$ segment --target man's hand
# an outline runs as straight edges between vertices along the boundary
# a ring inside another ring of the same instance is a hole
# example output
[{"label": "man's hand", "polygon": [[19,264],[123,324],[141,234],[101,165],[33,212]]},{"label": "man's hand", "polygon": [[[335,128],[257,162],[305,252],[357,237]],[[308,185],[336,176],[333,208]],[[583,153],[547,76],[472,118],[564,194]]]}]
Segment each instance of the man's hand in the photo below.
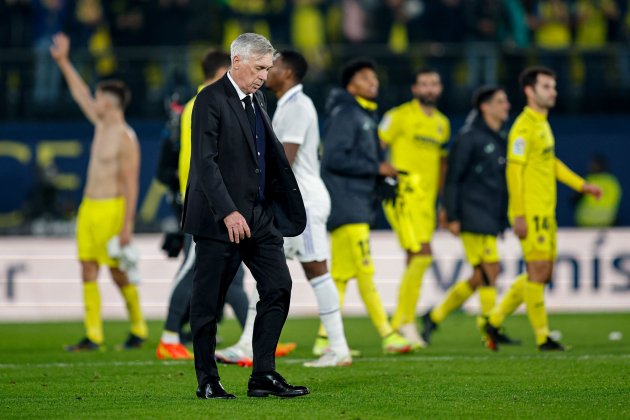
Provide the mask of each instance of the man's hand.
[{"label": "man's hand", "polygon": [[131,242],[132,236],[132,230],[130,226],[124,226],[122,230],[120,231],[119,236],[119,240],[120,246],[121,248],[127,245]]},{"label": "man's hand", "polygon": [[237,244],[246,237],[249,238],[251,237],[251,232],[249,227],[245,219],[238,211],[234,211],[224,218],[224,222],[227,228],[230,242],[233,242]]},{"label": "man's hand", "polygon": [[381,162],[379,166],[379,175],[389,177],[395,177],[399,174],[398,173],[397,169],[393,167],[390,163],[386,162]]},{"label": "man's hand", "polygon": [[460,221],[452,221],[447,224],[447,229],[455,236],[459,236],[461,232],[461,225]]},{"label": "man's hand", "polygon": [[526,220],[524,216],[515,216],[514,221],[513,228],[514,232],[519,239],[525,239],[527,235],[527,224]]},{"label": "man's hand", "polygon": [[589,183],[585,183],[582,188],[581,193],[591,195],[594,196],[598,201],[601,197],[603,192],[601,188],[598,186],[594,184]]},{"label": "man's hand", "polygon": [[50,48],[50,52],[53,59],[58,62],[68,59],[69,52],[70,48],[70,40],[64,33],[60,32],[53,36],[53,44]]}]

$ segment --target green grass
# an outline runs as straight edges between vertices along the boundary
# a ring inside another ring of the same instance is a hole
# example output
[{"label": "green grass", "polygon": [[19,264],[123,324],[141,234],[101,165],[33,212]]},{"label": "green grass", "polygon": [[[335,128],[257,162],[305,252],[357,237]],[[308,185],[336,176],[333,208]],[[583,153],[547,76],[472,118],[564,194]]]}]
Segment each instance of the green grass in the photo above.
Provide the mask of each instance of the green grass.
[{"label": "green grass", "polygon": [[[278,369],[290,382],[309,386],[313,394],[297,399],[252,399],[245,396],[249,370],[233,366],[220,366],[223,385],[238,398],[231,401],[202,401],[195,398],[196,381],[192,362],[158,362],[153,355],[162,324],[151,323],[151,338],[143,350],[125,352],[109,351],[90,354],[70,354],[62,352],[62,344],[74,342],[82,335],[82,325],[77,323],[0,324],[0,418],[245,418],[249,419],[268,418],[290,419],[299,418],[383,419],[392,418],[615,418],[630,418],[630,314],[551,315],[552,327],[563,332],[563,343],[573,346],[570,352],[550,354],[537,353],[526,317],[520,315],[510,319],[506,325],[511,335],[523,339],[523,345],[492,353],[481,346],[473,317],[457,314],[447,319],[436,334],[432,347],[415,354],[403,356],[382,356],[378,336],[366,318],[347,318],[345,324],[350,345],[364,352],[351,367],[316,370],[302,367],[301,362],[310,358],[310,349],[317,327],[316,319],[289,319],[283,333],[283,341],[297,341],[298,349],[288,357],[278,360]],[[110,346],[125,339],[127,325],[123,322],[106,322],[105,327]],[[232,343],[240,333],[235,321],[227,321],[220,331],[225,343]],[[610,331],[622,331],[622,341],[608,341]]]}]

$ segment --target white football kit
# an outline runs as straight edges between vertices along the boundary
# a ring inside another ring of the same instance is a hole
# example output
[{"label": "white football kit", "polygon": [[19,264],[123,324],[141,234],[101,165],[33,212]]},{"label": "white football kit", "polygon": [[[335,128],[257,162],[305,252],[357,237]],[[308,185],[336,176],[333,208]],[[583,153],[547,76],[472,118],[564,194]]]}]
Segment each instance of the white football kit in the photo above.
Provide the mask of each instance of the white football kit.
[{"label": "white football kit", "polygon": [[300,236],[283,239],[286,258],[296,258],[301,262],[323,261],[329,259],[329,249],[326,226],[330,211],[330,196],[320,176],[319,147],[320,139],[317,112],[310,98],[303,93],[303,86],[299,84],[289,90],[279,99],[272,123],[274,130],[280,142],[298,144],[299,148],[292,167],[304,201],[307,215],[307,226]]}]

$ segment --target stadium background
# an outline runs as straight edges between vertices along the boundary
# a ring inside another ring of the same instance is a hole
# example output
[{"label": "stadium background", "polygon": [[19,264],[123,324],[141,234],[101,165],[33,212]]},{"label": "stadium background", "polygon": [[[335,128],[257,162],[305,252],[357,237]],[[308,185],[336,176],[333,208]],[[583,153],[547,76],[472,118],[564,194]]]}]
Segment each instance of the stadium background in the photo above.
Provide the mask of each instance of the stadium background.
[{"label": "stadium background", "polygon": [[[337,82],[338,68],[349,57],[368,56],[378,63],[381,83],[379,105],[382,112],[410,98],[409,89],[413,69],[426,64],[440,71],[446,89],[438,107],[450,118],[454,134],[461,126],[469,109],[471,91],[482,83],[499,83],[507,88],[514,117],[524,104],[517,85],[517,74],[526,64],[548,64],[558,72],[559,101],[550,118],[557,142],[555,153],[573,169],[585,176],[591,158],[602,155],[622,186],[630,184],[627,160],[630,150],[630,2],[626,0],[387,0],[250,0],[207,1],[203,0],[0,0],[0,177],[3,186],[0,201],[0,237],[0,320],[28,318],[80,317],[79,272],[74,264],[73,229],[88,160],[92,128],[82,117],[48,52],[51,36],[61,29],[69,34],[72,41],[71,59],[91,86],[102,79],[116,77],[127,81],[134,95],[127,116],[140,138],[142,158],[137,232],[141,232],[149,262],[165,268],[147,272],[142,288],[143,304],[158,305],[149,313],[158,318],[164,313],[170,282],[178,263],[160,254],[160,231],[174,229],[176,222],[163,198],[165,188],[153,179],[170,101],[186,102],[201,80],[199,59],[208,46],[226,47],[239,32],[256,31],[269,37],[276,48],[293,47],[305,53],[311,66],[304,89],[313,99],[324,125],[326,94]],[[566,187],[559,187],[558,220],[573,253],[556,276],[570,300],[576,271],[589,309],[630,310],[630,266],[629,248],[630,196],[622,196],[616,226],[602,234],[587,230],[574,230],[575,197]],[[376,227],[386,230],[375,237],[387,263],[377,265],[377,283],[390,310],[395,301],[397,274],[404,263],[381,216]],[[441,232],[437,239],[457,248],[459,255],[437,255],[438,266],[451,273],[461,259],[458,241]],[[105,281],[104,315],[124,316],[121,303]],[[455,278],[442,282],[436,270],[425,283],[430,300],[448,287]],[[302,313],[315,313],[311,293],[304,290]],[[618,306],[606,306],[601,289],[620,301]],[[53,284],[61,298],[56,302],[46,291]],[[599,291],[591,286],[597,277],[603,286]],[[594,264],[606,267],[599,276]],[[50,303],[49,311],[35,310]],[[67,314],[59,308],[76,307]],[[350,308],[358,297],[349,296]],[[518,258],[517,249],[507,258]]]}]

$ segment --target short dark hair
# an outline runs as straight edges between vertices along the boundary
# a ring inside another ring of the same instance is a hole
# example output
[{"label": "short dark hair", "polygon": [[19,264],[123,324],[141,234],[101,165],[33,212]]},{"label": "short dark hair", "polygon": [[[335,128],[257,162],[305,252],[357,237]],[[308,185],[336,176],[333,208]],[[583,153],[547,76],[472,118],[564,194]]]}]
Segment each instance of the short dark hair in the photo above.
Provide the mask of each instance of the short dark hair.
[{"label": "short dark hair", "polygon": [[204,76],[205,79],[209,79],[214,77],[219,69],[223,67],[229,67],[231,63],[230,55],[225,52],[221,50],[216,49],[212,49],[205,52],[201,63]]},{"label": "short dark hair", "polygon": [[491,101],[495,94],[500,91],[505,91],[502,87],[494,85],[484,85],[476,90],[473,95],[472,100],[472,105],[475,110],[481,111],[480,107],[483,103],[487,103]]},{"label": "short dark hair", "polygon": [[429,74],[437,74],[439,77],[439,73],[435,68],[423,66],[423,67],[418,68],[415,72],[413,78],[412,83],[415,84],[419,76]]},{"label": "short dark hair", "polygon": [[356,73],[366,68],[376,71],[376,65],[372,59],[366,58],[355,58],[345,63],[341,70],[340,76],[340,80],[342,87],[346,88]]},{"label": "short dark hair", "polygon": [[519,76],[519,83],[523,91],[527,86],[534,87],[537,81],[538,75],[543,74],[551,77],[555,79],[557,74],[551,69],[547,67],[543,66],[531,66],[524,69]]},{"label": "short dark hair", "polygon": [[122,80],[111,79],[101,81],[97,85],[95,90],[111,94],[118,98],[121,109],[125,110],[131,100],[131,93],[129,89],[125,83]]},{"label": "short dark hair", "polygon": [[293,72],[298,82],[301,82],[304,78],[308,70],[308,64],[306,60],[303,55],[296,51],[292,50],[284,50],[280,52],[280,57],[282,58],[282,62],[290,68]]}]

